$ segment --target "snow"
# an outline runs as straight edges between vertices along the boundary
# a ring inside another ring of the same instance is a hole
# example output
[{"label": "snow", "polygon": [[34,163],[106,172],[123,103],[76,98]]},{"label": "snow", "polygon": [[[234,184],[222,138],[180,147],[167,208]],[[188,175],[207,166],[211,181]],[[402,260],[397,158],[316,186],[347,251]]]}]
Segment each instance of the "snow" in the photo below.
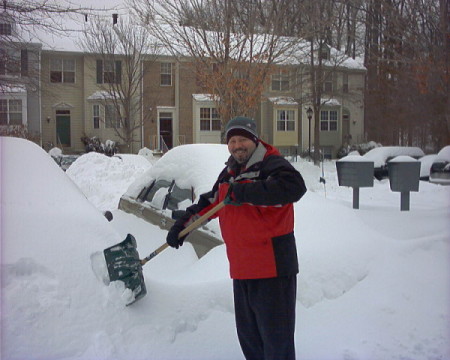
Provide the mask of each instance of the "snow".
[{"label": "snow", "polygon": [[395,157],[392,159],[388,161],[390,162],[401,163],[408,162],[406,163],[413,162],[417,162],[419,161],[410,156],[404,155],[400,155]]},{"label": "snow", "polygon": [[446,161],[450,162],[450,145],[443,147],[438,153],[436,159],[436,160],[441,161]]},{"label": "snow", "polygon": [[437,154],[430,154],[424,156],[419,159],[421,166],[420,173],[420,177],[429,177],[431,167],[437,156]]},{"label": "snow", "polygon": [[290,97],[269,97],[268,100],[276,105],[298,105],[298,103],[294,98]]},{"label": "snow", "polygon": [[[94,275],[90,259],[93,254],[121,241],[130,233],[137,239],[139,254],[144,257],[165,242],[166,232],[134,216],[117,210],[117,200],[129,186],[146,172],[161,165],[142,162],[135,156],[122,160],[91,153],[81,156],[65,174],[47,153],[29,141],[13,138],[1,138],[1,302],[1,359],[89,360],[168,359],[243,359],[235,333],[232,292],[224,246],[218,246],[199,260],[189,242],[178,250],[167,249],[143,267],[148,294],[133,305],[125,307],[123,297],[128,295],[117,281],[107,286]],[[360,210],[352,210],[352,188],[338,187],[335,162],[324,162],[323,167],[326,184],[318,182],[322,169],[304,161],[291,163],[303,174],[309,191],[295,206],[296,214],[295,232],[298,244],[300,267],[298,290],[296,336],[297,360],[450,359],[450,224],[450,187],[421,182],[420,191],[411,193],[411,211],[399,211],[399,194],[389,191],[389,180],[375,181],[373,187],[360,192]],[[178,154],[182,161],[195,161],[195,151],[186,146]],[[182,169],[167,166],[158,170],[172,176],[181,174]],[[113,212],[114,218],[110,223],[101,215],[106,207]],[[218,151],[208,151],[212,160],[224,165]],[[217,176],[205,168],[205,176]]]},{"label": "snow", "polygon": [[360,153],[355,152],[353,152],[348,155],[338,160],[338,162],[371,162],[358,154]]},{"label": "snow", "polygon": [[381,167],[385,165],[388,158],[392,157],[401,156],[403,155],[408,156],[421,157],[425,155],[421,149],[417,147],[412,147],[390,146],[383,147],[377,147],[369,151],[362,156],[367,160],[374,161],[374,167]]},{"label": "snow", "polygon": [[[119,201],[122,194],[127,190],[129,182],[132,182],[148,169],[152,167],[151,162],[141,155],[126,155],[122,154],[114,157],[109,157],[99,153],[94,152],[90,152],[78,158],[69,168],[66,173],[78,186],[81,190],[98,209],[104,211],[118,208]],[[115,189],[114,194],[107,190],[111,188]]]}]

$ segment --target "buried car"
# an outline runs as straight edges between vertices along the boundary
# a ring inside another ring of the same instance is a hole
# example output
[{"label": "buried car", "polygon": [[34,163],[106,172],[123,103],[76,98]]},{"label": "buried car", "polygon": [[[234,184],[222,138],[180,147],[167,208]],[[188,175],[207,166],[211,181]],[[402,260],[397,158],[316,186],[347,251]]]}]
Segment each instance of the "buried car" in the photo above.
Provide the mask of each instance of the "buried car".
[{"label": "buried car", "polygon": [[422,149],[415,147],[391,146],[385,146],[372,149],[362,156],[365,160],[374,162],[374,176],[377,180],[381,180],[388,177],[388,161],[398,156],[409,156],[415,159],[419,159],[425,155]]},{"label": "buried car", "polygon": [[434,160],[431,166],[430,171],[429,182],[433,183],[445,185],[450,185],[450,144],[441,149]]},{"label": "buried car", "polygon": [[[179,214],[196,201],[201,194],[210,190],[228,158],[229,153],[226,145],[214,144],[193,144],[177,146],[165,154],[148,170],[132,183],[126,192],[121,198],[119,204],[119,209],[137,216],[166,230],[170,228]],[[187,239],[193,246],[199,258],[205,254],[212,248],[223,243],[221,239],[219,228],[216,220],[212,220],[205,226],[192,232]]]}]

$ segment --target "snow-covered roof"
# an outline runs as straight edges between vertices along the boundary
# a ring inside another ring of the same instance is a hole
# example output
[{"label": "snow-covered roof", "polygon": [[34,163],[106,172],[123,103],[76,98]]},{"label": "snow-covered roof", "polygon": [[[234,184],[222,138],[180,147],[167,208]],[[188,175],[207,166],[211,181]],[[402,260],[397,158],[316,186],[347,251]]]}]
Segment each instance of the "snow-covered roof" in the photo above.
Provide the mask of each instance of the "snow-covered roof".
[{"label": "snow-covered roof", "polygon": [[290,97],[269,97],[268,100],[277,105],[298,105],[298,103],[294,98]]},{"label": "snow-covered roof", "polygon": [[1,89],[3,93],[10,94],[16,93],[17,94],[22,93],[26,93],[27,91],[25,85],[17,84],[15,85],[2,85]]},{"label": "snow-covered roof", "polygon": [[116,94],[112,93],[109,91],[101,90],[103,91],[96,91],[86,99],[91,100],[105,100],[119,98],[120,96],[119,94],[115,95]]},{"label": "snow-covered roof", "polygon": [[192,94],[192,96],[195,101],[202,102],[206,102],[213,101],[215,100],[214,95],[210,94]]},{"label": "snow-covered roof", "polygon": [[327,98],[323,97],[321,100],[321,101],[323,105],[334,106],[340,106],[341,104],[338,99],[332,98]]},{"label": "snow-covered roof", "polygon": [[[118,21],[131,21],[134,26],[139,26],[139,20],[132,19],[131,9],[125,0],[96,0],[94,4],[93,0],[79,0],[75,2],[71,0],[54,0],[60,6],[77,10],[76,12],[59,14],[44,20],[41,27],[24,27],[20,35],[24,41],[42,43],[44,50],[71,52],[85,52],[80,40],[91,26],[100,19],[105,19],[113,25],[112,14],[118,14]],[[283,54],[276,59],[277,64],[287,65],[310,64],[309,52],[311,46],[307,41],[290,37],[277,37],[275,53],[280,50]],[[204,43],[199,34],[194,28],[180,26],[179,31],[174,24],[166,25],[164,36],[172,43],[172,48],[179,56],[190,56],[190,49],[180,41],[178,31],[191,39],[199,38],[198,44]],[[242,60],[242,55],[250,57],[255,53],[264,53],[267,49],[267,34],[255,35],[252,39],[252,51],[244,52],[241,45],[243,40],[241,34],[231,34],[231,46],[230,57]],[[340,51],[331,47],[330,52],[331,59],[323,63],[327,66],[336,66],[361,70],[365,70],[362,60],[350,58]],[[158,44],[158,54],[172,55],[172,52],[149,34],[149,44]],[[217,32],[204,32],[201,37],[210,38],[210,44],[217,44]],[[65,29],[65,31],[49,31],[54,29]],[[43,3],[49,0],[35,0]],[[173,44],[177,44],[177,49],[173,48]]]}]

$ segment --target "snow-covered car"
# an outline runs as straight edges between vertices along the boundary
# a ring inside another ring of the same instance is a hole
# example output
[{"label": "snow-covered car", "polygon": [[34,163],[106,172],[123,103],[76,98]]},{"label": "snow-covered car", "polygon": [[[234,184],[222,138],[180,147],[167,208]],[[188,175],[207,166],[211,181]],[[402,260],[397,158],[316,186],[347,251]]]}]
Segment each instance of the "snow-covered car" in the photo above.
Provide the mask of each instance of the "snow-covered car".
[{"label": "snow-covered car", "polygon": [[[192,144],[175,147],[165,154],[147,171],[132,184],[121,198],[119,204],[119,209],[135,215],[164,229],[169,229],[179,214],[196,201],[201,194],[210,190],[223,167],[229,155],[226,145],[214,144]],[[202,256],[213,247],[222,244],[216,222],[212,221],[201,229],[195,230],[188,238],[199,256]]]},{"label": "snow-covered car", "polygon": [[379,180],[381,180],[388,177],[388,168],[387,163],[392,159],[398,156],[409,156],[413,158],[418,159],[425,155],[422,149],[415,147],[389,146],[384,147],[378,147],[373,149],[369,151],[365,154],[363,156],[366,160],[374,162],[374,177]]},{"label": "snow-covered car", "polygon": [[441,149],[434,160],[431,166],[430,170],[430,174],[429,181],[433,183],[445,185],[450,185],[450,144]]}]

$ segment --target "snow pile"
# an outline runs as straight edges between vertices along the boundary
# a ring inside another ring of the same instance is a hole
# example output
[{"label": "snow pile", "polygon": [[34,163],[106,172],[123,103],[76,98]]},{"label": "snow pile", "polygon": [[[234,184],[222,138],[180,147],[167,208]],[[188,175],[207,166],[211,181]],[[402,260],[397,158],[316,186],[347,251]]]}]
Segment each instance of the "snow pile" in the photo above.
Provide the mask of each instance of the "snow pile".
[{"label": "snow pile", "polygon": [[449,145],[447,146],[446,146],[439,151],[437,155],[436,160],[442,161],[446,161],[450,162],[450,145]]},{"label": "snow pile", "polygon": [[385,165],[387,160],[394,157],[398,156],[405,155],[417,158],[424,156],[424,151],[417,147],[386,146],[384,147],[378,147],[371,150],[362,156],[370,161],[374,161],[374,167],[381,167]]},{"label": "snow pile", "polygon": [[145,157],[138,155],[122,154],[110,157],[100,153],[90,152],[79,157],[69,168],[66,173],[78,186],[86,196],[90,202],[103,211],[117,209],[121,195],[126,191],[130,183],[137,178],[153,165]]},{"label": "snow pile", "polygon": [[[235,333],[232,288],[224,246],[217,247],[199,260],[190,244],[186,242],[179,250],[167,249],[143,267],[148,295],[131,306],[125,307],[121,298],[127,294],[117,281],[106,286],[94,276],[90,262],[91,255],[123,240],[128,232],[137,239],[139,254],[144,257],[165,242],[166,232],[122,211],[114,210],[114,221],[108,222],[82,192],[41,148],[25,140],[1,138],[2,190],[2,270],[1,359],[118,360],[200,359],[217,360],[243,359]],[[411,211],[401,212],[398,205],[399,194],[390,192],[388,180],[374,181],[374,187],[364,189],[360,195],[360,210],[353,210],[351,189],[337,186],[335,162],[326,162],[323,167],[326,185],[318,182],[322,169],[303,161],[292,164],[303,173],[309,192],[295,205],[296,217],[295,229],[300,260],[296,334],[297,359],[415,359],[450,359],[450,230],[448,221],[450,214],[450,188],[422,182],[418,193],[411,193]],[[110,199],[120,196],[119,187],[134,181],[131,174],[117,184],[116,162],[109,170],[94,171],[100,160],[95,156],[84,157],[85,164],[78,163],[77,177],[86,185],[104,182],[103,192],[111,191]],[[184,146],[181,161],[193,158],[196,151]],[[160,172],[175,175],[180,169],[168,166]],[[211,150],[211,163],[219,160]],[[136,166],[137,173],[147,170]],[[101,158],[104,166],[110,161]]]},{"label": "snow pile", "polygon": [[[219,173],[224,167],[229,155],[226,145],[212,144],[195,144],[178,146],[167,153],[158,161],[144,174],[136,179],[130,186],[126,192],[126,195],[134,198],[138,196],[143,187],[147,186],[152,179],[171,181],[175,179],[178,187],[185,189],[194,189],[196,197],[205,192],[209,191],[213,185]],[[161,193],[159,199],[167,194]]]}]

